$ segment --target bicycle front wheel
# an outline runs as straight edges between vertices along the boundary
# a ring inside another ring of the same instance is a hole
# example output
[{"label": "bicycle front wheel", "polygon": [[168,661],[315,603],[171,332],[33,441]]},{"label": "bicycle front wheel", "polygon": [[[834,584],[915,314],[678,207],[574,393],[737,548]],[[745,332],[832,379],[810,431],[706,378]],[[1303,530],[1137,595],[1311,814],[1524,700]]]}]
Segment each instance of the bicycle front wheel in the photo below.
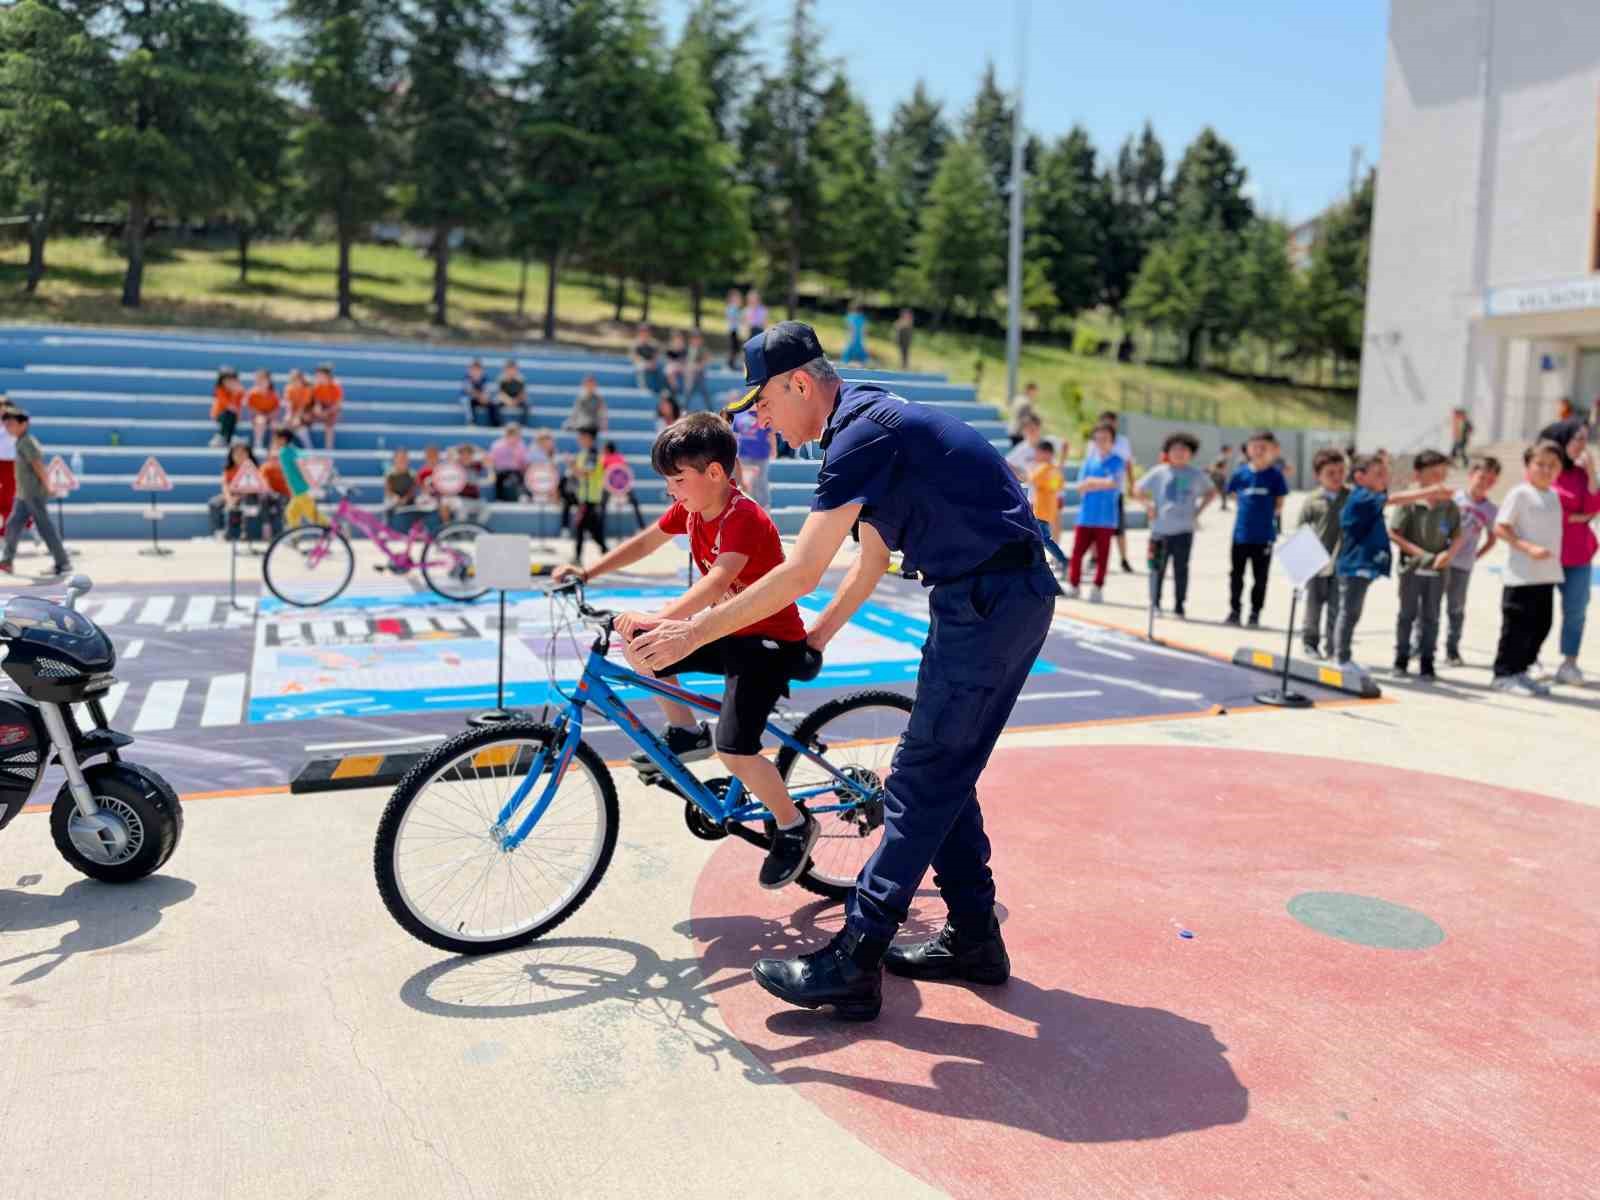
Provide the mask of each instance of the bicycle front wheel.
[{"label": "bicycle front wheel", "polygon": [[483,526],[467,522],[452,522],[444,526],[423,548],[421,570],[424,580],[435,593],[447,599],[470,602],[482,596],[490,590],[477,582],[476,561],[476,545],[478,537],[488,531]]},{"label": "bicycle front wheel", "polygon": [[287,529],[272,541],[263,560],[263,578],[269,590],[284,603],[301,607],[317,606],[331,601],[343,592],[352,578],[355,558],[352,546],[343,534],[329,526],[310,524]]},{"label": "bicycle front wheel", "polygon": [[562,749],[554,729],[544,724],[521,721],[471,730],[435,748],[411,769],[395,790],[381,818],[374,848],[374,870],[382,900],[399,925],[427,944],[460,954],[482,954],[523,946],[561,923],[584,903],[608,867],[617,840],[618,808],[614,783],[602,759],[581,741],[542,814],[520,842],[515,841],[528,817],[543,800]]},{"label": "bicycle front wheel", "polygon": [[[796,741],[808,746],[822,745],[821,757],[860,788],[840,787],[832,773],[785,745],[779,753],[776,767],[800,806],[812,811],[821,828],[808,867],[796,882],[815,894],[842,900],[851,891],[862,867],[882,840],[884,788],[892,769],[893,756],[909,722],[912,699],[896,692],[872,690],[828,701],[808,716],[793,733]],[[814,812],[819,807],[836,807],[836,811]]]}]

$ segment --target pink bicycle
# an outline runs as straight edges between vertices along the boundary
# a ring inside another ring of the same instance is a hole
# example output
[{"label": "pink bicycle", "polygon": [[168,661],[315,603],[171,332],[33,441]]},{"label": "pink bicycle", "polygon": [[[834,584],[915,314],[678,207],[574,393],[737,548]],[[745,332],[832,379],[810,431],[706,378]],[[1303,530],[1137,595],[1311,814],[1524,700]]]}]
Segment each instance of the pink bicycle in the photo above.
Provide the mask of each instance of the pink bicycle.
[{"label": "pink bicycle", "polygon": [[270,543],[263,561],[264,580],[271,593],[287,604],[302,607],[318,606],[337,598],[348,586],[354,574],[355,554],[344,530],[352,526],[359,530],[387,556],[388,562],[378,568],[400,575],[419,567],[426,584],[437,594],[450,600],[471,601],[490,590],[477,584],[475,568],[476,539],[487,530],[480,524],[462,521],[449,522],[431,537],[423,520],[417,519],[403,538],[379,518],[354,504],[349,489],[339,489],[340,502],[330,524],[303,524],[285,530]]}]

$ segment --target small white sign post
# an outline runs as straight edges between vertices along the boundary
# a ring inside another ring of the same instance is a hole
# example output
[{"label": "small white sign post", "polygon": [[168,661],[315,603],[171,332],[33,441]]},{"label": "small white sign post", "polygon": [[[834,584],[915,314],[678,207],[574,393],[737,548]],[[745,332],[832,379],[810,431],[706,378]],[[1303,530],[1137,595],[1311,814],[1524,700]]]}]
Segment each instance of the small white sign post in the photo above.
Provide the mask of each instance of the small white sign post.
[{"label": "small white sign post", "polygon": [[145,515],[151,524],[152,546],[138,551],[141,555],[161,557],[171,554],[171,549],[160,546],[157,531],[162,515],[157,502],[157,493],[173,490],[173,485],[159,462],[154,456],[150,456],[141,467],[132,485],[132,490],[150,492],[150,506]]},{"label": "small white sign post", "polygon": [[497,703],[494,709],[473,714],[467,721],[470,726],[490,725],[525,718],[527,713],[506,708],[504,693],[504,662],[506,631],[506,597],[508,591],[528,587],[531,541],[527,534],[485,534],[479,535],[473,544],[474,576],[478,582],[498,590],[498,630]]},{"label": "small white sign post", "polygon": [[[230,491],[240,496],[255,496],[258,503],[258,518],[261,511],[259,498],[270,491],[270,486],[266,481],[258,466],[247,457],[238,468],[228,486]],[[235,536],[232,530],[227,528],[230,514],[224,512],[225,535],[230,545],[230,583],[229,606],[235,610],[246,610],[248,606],[237,603],[237,559],[239,536]],[[241,502],[239,509],[240,535],[244,534],[246,515]]]},{"label": "small white sign post", "polygon": [[1254,698],[1259,703],[1273,706],[1301,708],[1311,706],[1313,702],[1310,697],[1289,688],[1291,654],[1295,631],[1298,602],[1305,587],[1330,561],[1330,555],[1312,528],[1303,526],[1274,552],[1278,564],[1293,586],[1290,615],[1283,659],[1282,679],[1278,689],[1257,694]]},{"label": "small white sign post", "polygon": [[64,459],[58,455],[51,460],[46,469],[45,483],[48,491],[57,501],[57,527],[61,541],[64,545],[68,539],[64,517],[64,498],[79,488],[80,483]]},{"label": "small white sign post", "polygon": [[541,547],[541,553],[554,553],[550,545],[550,537],[546,535],[545,510],[554,505],[559,495],[560,485],[560,472],[552,462],[533,462],[524,470],[523,483],[535,506],[535,536]]}]

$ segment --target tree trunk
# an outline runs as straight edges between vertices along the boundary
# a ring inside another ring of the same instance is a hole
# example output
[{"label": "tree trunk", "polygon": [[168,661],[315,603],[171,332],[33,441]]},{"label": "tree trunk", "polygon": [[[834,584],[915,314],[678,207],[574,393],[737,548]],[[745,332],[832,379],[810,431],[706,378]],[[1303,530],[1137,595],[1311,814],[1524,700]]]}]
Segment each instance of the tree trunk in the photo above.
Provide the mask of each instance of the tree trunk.
[{"label": "tree trunk", "polygon": [[641,322],[648,322],[650,318],[651,289],[652,285],[651,277],[647,275],[644,280],[643,287],[641,318]]},{"label": "tree trunk", "polygon": [[125,241],[128,258],[120,303],[123,307],[138,308],[141,304],[144,255],[145,230],[148,218],[148,197],[142,187],[136,187],[130,198],[129,216],[125,232]]},{"label": "tree trunk", "polygon": [[701,328],[701,321],[703,294],[703,284],[696,280],[691,286],[692,327],[698,332]]},{"label": "tree trunk", "polygon": [[626,286],[627,280],[625,275],[618,274],[613,320],[617,323],[622,322],[626,295]]},{"label": "tree trunk", "polygon": [[34,294],[45,271],[45,246],[49,225],[49,217],[44,213],[34,213],[30,221],[28,233],[29,253],[24,291],[28,295]]},{"label": "tree trunk", "polygon": [[1202,328],[1197,326],[1188,330],[1184,355],[1185,366],[1191,370],[1198,369],[1202,334]]},{"label": "tree trunk", "polygon": [[237,230],[239,281],[242,285],[248,283],[250,228],[242,223]]},{"label": "tree trunk", "polygon": [[447,303],[449,255],[449,226],[440,224],[434,230],[434,255],[435,259],[434,278],[433,311],[430,317],[430,324],[443,327],[447,325]]},{"label": "tree trunk", "polygon": [[547,281],[543,327],[543,337],[545,341],[554,341],[556,322],[557,286],[559,262],[559,248],[552,248],[547,259]]},{"label": "tree trunk", "polygon": [[517,298],[516,316],[519,323],[524,319],[527,287],[527,279],[529,263],[528,255],[524,252],[520,255],[519,266],[519,280]]}]

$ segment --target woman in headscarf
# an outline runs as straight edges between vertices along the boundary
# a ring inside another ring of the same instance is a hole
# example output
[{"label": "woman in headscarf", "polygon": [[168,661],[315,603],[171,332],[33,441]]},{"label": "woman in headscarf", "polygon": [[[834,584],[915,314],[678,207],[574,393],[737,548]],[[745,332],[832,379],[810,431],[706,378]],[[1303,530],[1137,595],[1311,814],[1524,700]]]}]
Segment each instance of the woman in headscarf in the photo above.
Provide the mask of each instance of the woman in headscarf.
[{"label": "woman in headscarf", "polygon": [[1589,435],[1583,418],[1570,417],[1545,427],[1538,436],[1561,447],[1564,466],[1553,487],[1561,502],[1564,520],[1561,559],[1564,579],[1560,587],[1561,609],[1560,651],[1563,659],[1554,679],[1560,684],[1583,684],[1583,676],[1577,664],[1591,589],[1592,562],[1599,544],[1590,523],[1600,514],[1600,488],[1596,487],[1594,460],[1588,449]]}]

